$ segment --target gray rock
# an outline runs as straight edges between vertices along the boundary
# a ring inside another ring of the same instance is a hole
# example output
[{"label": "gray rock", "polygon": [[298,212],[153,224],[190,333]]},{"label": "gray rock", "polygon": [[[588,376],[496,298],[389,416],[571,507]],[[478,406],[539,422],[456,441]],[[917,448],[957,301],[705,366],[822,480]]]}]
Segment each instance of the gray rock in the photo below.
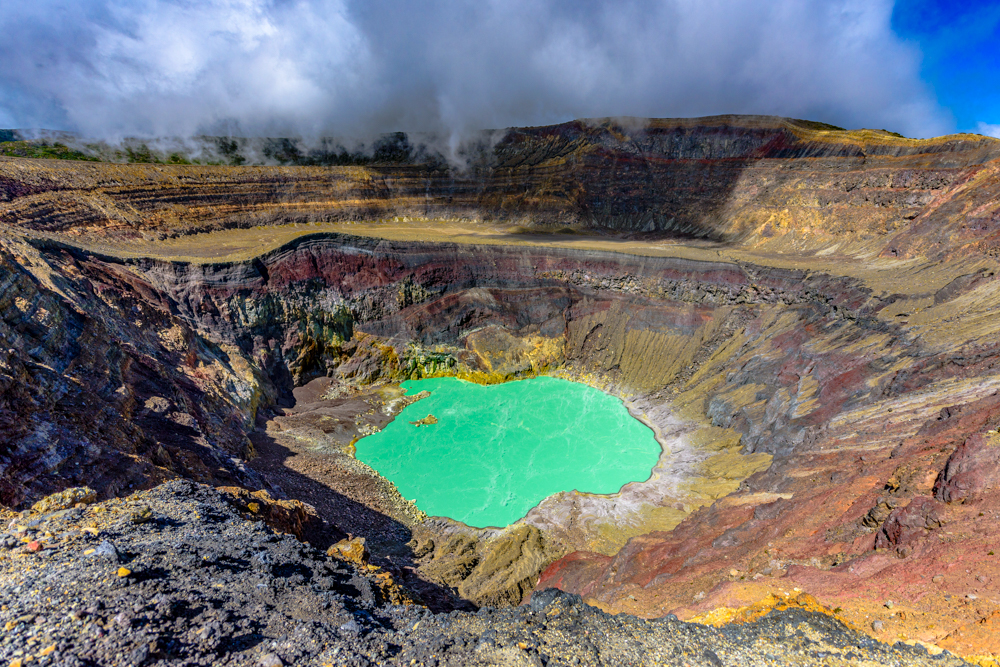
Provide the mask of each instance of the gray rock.
[{"label": "gray rock", "polygon": [[549,588],[541,591],[535,591],[532,595],[529,603],[532,610],[536,611],[540,611],[557,600],[563,600],[570,605],[582,602],[580,596],[562,591],[562,590],[554,588]]},{"label": "gray rock", "polygon": [[115,546],[109,540],[103,540],[89,557],[105,559],[117,564],[121,562],[120,556]]},{"label": "gray rock", "polygon": [[273,653],[268,653],[260,658],[258,662],[258,667],[283,667],[284,664],[280,657]]},{"label": "gray rock", "polygon": [[163,414],[172,408],[172,403],[163,397],[153,396],[145,401],[144,407],[151,412],[158,414]]}]

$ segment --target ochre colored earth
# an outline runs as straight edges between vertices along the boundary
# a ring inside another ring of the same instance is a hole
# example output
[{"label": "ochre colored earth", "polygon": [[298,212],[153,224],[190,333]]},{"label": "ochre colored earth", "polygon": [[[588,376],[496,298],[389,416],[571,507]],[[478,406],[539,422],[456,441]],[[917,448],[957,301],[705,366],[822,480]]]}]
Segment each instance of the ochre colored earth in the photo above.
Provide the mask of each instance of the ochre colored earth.
[{"label": "ochre colored earth", "polygon": [[[371,564],[439,610],[474,604],[518,604],[534,590],[556,586],[610,611],[726,622],[752,619],[767,608],[794,605],[828,612],[882,641],[920,642],[989,664],[1000,654],[1000,316],[1000,141],[972,134],[913,141],[876,131],[844,132],[786,118],[720,117],[634,124],[593,121],[511,131],[486,161],[462,172],[416,164],[334,168],[129,165],[0,158],[0,502],[18,510],[66,488],[87,486],[105,500],[180,477],[308,503],[320,522],[303,521],[303,536],[325,548],[350,535],[366,538]],[[543,374],[586,382],[617,396],[655,431],[663,452],[651,478],[612,496],[556,493],[507,530],[482,530],[425,516],[352,455],[356,439],[381,428],[405,405],[397,384],[411,378],[453,376],[489,383]]]}]

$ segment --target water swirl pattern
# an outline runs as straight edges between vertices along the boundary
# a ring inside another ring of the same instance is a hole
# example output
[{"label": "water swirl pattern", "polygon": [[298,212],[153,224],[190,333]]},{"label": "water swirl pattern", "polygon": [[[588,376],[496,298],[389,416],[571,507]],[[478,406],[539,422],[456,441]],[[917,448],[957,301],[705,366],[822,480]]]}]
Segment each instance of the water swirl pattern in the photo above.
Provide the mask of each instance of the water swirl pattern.
[{"label": "water swirl pattern", "polygon": [[[357,441],[356,457],[395,483],[401,493],[429,515],[451,517],[474,527],[505,526],[519,519],[548,495],[568,490],[602,494],[617,493],[625,483],[648,479],[662,449],[649,428],[631,416],[621,401],[587,385],[554,378],[542,377],[485,387],[449,377],[404,382],[402,386],[410,395],[426,389],[431,395],[406,407],[383,431]],[[433,414],[438,422],[420,426],[411,424]]]}]

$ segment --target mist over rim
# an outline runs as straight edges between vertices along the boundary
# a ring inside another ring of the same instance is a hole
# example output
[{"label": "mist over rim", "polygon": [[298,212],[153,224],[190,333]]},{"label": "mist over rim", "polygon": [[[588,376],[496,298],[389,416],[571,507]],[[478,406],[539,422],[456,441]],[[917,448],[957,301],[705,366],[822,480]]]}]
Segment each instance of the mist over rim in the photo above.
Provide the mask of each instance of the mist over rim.
[{"label": "mist over rim", "polygon": [[369,138],[393,130],[429,132],[445,137],[452,151],[471,130],[556,123],[574,118],[611,116],[678,117],[733,113],[770,114],[819,120],[848,128],[875,126],[922,138],[952,131],[955,123],[919,78],[920,50],[896,36],[891,27],[892,0],[781,0],[764,4],[749,0],[630,0],[615,2],[553,0],[490,2],[435,0],[417,5],[396,0],[216,0],[194,3],[186,0],[80,1],[41,0],[8,6],[0,17],[0,127],[65,129],[93,138],[217,135]]}]

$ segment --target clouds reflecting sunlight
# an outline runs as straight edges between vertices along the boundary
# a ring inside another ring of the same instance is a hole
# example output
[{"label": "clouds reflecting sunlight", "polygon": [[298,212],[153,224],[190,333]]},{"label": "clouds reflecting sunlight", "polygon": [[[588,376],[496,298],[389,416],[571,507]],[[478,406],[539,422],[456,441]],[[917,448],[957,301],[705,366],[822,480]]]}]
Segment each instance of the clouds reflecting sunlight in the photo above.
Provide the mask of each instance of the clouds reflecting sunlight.
[{"label": "clouds reflecting sunlight", "polygon": [[212,134],[358,136],[393,130],[420,130],[460,134],[469,129],[545,124],[574,118],[619,115],[665,117],[736,113],[775,114],[823,121],[843,126],[884,128],[912,136],[931,136],[952,130],[953,121],[919,79],[920,51],[892,33],[890,0],[624,0],[612,3],[592,0],[432,0],[416,3],[393,0],[135,0],[131,2],[40,0],[8,4],[0,17],[0,126],[70,129],[94,137]]}]

